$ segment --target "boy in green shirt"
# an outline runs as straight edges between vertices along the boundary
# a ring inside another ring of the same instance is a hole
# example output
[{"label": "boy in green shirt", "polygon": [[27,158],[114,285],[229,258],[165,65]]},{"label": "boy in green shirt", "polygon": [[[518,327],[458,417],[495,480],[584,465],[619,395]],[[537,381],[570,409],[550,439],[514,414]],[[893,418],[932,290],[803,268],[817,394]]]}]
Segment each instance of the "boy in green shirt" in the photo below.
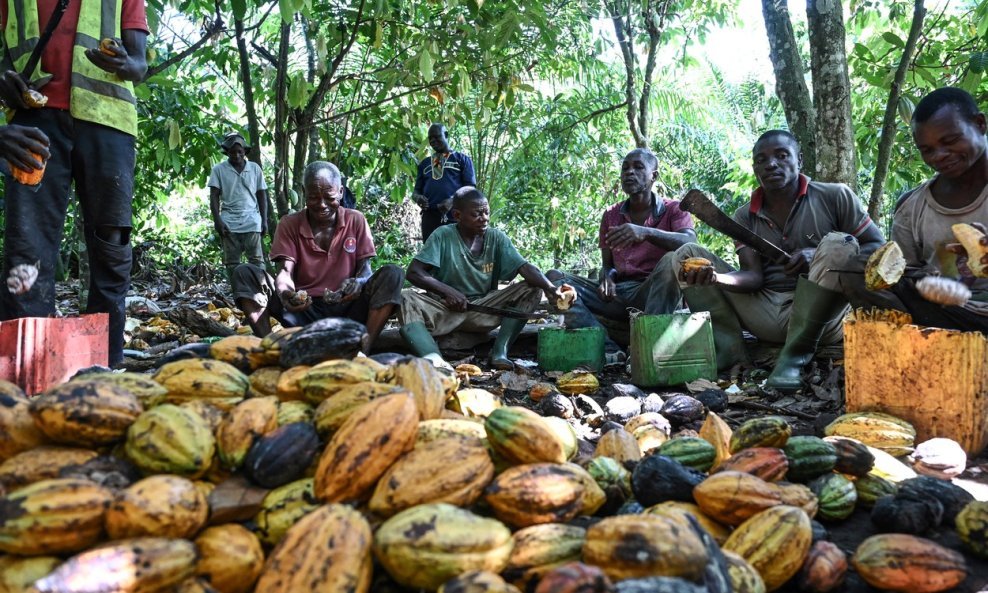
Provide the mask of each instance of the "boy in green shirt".
[{"label": "boy in green shirt", "polygon": [[[511,370],[514,365],[508,357],[508,349],[523,329],[526,321],[467,311],[468,303],[532,313],[544,294],[552,304],[562,297],[562,289],[554,286],[539,269],[525,260],[502,231],[488,227],[490,211],[486,197],[474,186],[465,186],[454,192],[451,212],[457,224],[444,226],[435,231],[409,265],[406,277],[411,284],[427,292],[423,294],[412,290],[403,290],[400,317],[403,324],[400,334],[415,354],[431,360],[438,366],[447,366],[433,337],[445,335],[454,331],[487,332],[500,326],[490,357],[490,364],[496,369]],[[519,273],[526,281],[513,284],[503,290],[497,290],[499,281],[511,281]]]}]

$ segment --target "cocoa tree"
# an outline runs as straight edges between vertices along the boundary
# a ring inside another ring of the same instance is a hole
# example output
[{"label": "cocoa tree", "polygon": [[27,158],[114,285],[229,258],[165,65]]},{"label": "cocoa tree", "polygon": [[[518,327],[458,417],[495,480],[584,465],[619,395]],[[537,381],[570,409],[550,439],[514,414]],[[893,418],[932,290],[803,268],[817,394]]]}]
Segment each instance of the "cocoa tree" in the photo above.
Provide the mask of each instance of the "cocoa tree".
[{"label": "cocoa tree", "polygon": [[846,39],[843,20],[843,8],[840,0],[807,0],[807,7],[811,74],[813,82],[812,105],[789,13],[785,0],[763,0],[762,5],[771,50],[770,55],[776,75],[778,95],[785,108],[790,128],[801,142],[804,160],[804,170],[823,181],[844,183],[855,189],[857,185],[857,169],[851,107],[851,93],[845,47]]}]

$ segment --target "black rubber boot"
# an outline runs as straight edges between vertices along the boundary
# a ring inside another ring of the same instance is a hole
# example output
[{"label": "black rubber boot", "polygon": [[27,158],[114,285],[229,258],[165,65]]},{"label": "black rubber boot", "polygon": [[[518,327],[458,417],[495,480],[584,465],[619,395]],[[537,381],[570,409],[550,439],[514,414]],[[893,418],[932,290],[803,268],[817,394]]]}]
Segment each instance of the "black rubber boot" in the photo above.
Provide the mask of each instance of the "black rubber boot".
[{"label": "black rubber boot", "polygon": [[710,312],[717,362],[718,371],[725,371],[737,364],[748,362],[747,354],[745,350],[741,327],[737,315],[718,287],[695,286],[683,289],[683,295],[692,312],[699,312],[706,311]]},{"label": "black rubber boot", "polygon": [[785,345],[780,353],[773,371],[768,378],[765,386],[784,392],[794,392],[802,386],[801,372],[803,367],[812,360],[826,325],[844,312],[848,302],[842,293],[823,288],[804,277],[798,279]]}]

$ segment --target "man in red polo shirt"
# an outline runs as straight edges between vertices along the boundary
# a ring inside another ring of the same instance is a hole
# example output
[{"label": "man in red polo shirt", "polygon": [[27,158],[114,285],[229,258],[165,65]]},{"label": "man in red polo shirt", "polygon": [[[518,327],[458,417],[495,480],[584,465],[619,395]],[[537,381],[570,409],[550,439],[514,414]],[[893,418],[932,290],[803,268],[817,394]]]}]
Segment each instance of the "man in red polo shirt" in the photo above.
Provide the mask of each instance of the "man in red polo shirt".
[{"label": "man in red polo shirt", "polygon": [[404,272],[397,266],[388,264],[371,274],[370,260],[377,252],[366,220],[361,212],[341,207],[342,179],[339,170],[332,163],[317,160],[307,166],[303,175],[303,190],[306,207],[299,212],[283,217],[278,225],[269,258],[279,266],[274,280],[259,267],[251,264],[242,264],[234,270],[233,287],[236,303],[246,314],[255,335],[263,336],[270,332],[270,317],[274,316],[286,326],[301,326],[326,317],[344,317],[366,324],[368,335],[362,349],[368,353],[391,313],[400,303]]},{"label": "man in red polo shirt", "polygon": [[[601,326],[595,315],[615,320],[627,321],[631,307],[649,314],[668,314],[679,308],[682,298],[678,282],[663,270],[674,268],[666,255],[684,245],[696,241],[692,219],[688,213],[680,209],[678,200],[659,198],[652,189],[657,178],[657,158],[648,149],[634,149],[622,161],[621,183],[627,199],[612,206],[603,214],[599,232],[602,266],[598,281],[550,270],[546,275],[558,286],[567,283],[577,289],[578,299],[565,314],[566,326],[572,328]],[[622,362],[625,357],[619,345],[608,336],[605,340],[605,353],[608,363]]]},{"label": "man in red polo shirt", "polygon": [[[772,130],[762,134],[753,147],[753,170],[761,185],[752,194],[750,202],[736,210],[733,219],[791,254],[791,259],[783,265],[768,261],[753,249],[740,243],[736,247],[740,270],[736,270],[707,249],[690,244],[676,251],[677,262],[689,257],[706,257],[714,265],[684,274],[675,269],[669,279],[680,278],[684,283],[683,296],[692,311],[710,311],[719,368],[723,370],[746,360],[741,330],[745,329],[763,341],[785,344],[765,386],[789,392],[801,388],[801,367],[811,361],[819,344],[834,344],[842,341],[842,320],[848,306],[838,275],[829,270],[863,269],[867,257],[885,241],[856,196],[846,185],[812,181],[800,172],[802,160],[797,138],[785,130]],[[863,274],[856,274],[857,281],[863,283]]]}]

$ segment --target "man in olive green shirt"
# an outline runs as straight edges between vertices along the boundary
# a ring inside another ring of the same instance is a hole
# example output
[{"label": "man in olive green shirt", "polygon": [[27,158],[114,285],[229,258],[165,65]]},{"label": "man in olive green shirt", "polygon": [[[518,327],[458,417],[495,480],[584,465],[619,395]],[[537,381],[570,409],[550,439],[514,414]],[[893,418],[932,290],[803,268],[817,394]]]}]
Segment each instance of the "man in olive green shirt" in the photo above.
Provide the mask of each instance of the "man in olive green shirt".
[{"label": "man in olive green shirt", "polygon": [[[467,311],[467,304],[477,304],[529,313],[535,310],[544,293],[552,303],[563,295],[540,270],[525,260],[502,231],[488,227],[490,212],[488,202],[482,193],[473,186],[458,189],[453,198],[452,212],[457,224],[437,228],[410,264],[406,276],[410,283],[427,292],[423,293],[412,290],[403,291],[400,318],[402,322],[401,334],[416,355],[428,358],[438,365],[446,365],[432,336],[441,336],[455,331],[486,332],[501,326],[491,353],[490,363],[497,369],[512,369],[513,365],[506,352],[523,329],[526,321]],[[526,280],[498,291],[498,282],[510,280],[519,274]]]}]

